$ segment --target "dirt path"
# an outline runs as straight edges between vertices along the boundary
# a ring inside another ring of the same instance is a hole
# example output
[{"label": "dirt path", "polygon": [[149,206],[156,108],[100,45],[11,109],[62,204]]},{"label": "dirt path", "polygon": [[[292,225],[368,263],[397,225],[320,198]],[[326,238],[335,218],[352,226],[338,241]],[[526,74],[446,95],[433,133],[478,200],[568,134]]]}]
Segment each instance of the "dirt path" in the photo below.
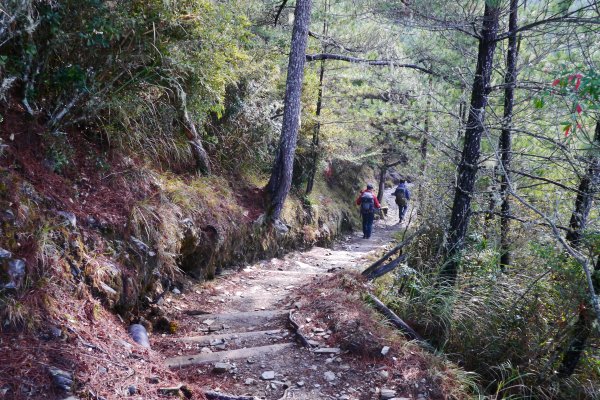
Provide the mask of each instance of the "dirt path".
[{"label": "dirt path", "polygon": [[289,310],[302,309],[292,294],[304,286],[317,283],[342,270],[362,270],[375,255],[380,255],[395,233],[406,228],[398,224],[397,209],[388,190],[386,202],[390,207],[388,219],[376,221],[371,239],[362,239],[362,232],[357,232],[344,238],[331,249],[319,247],[303,252],[293,252],[280,259],[274,259],[248,266],[239,272],[229,273],[212,282],[200,285],[185,294],[169,294],[163,307],[168,321],[176,321],[178,331],[173,335],[155,335],[152,344],[165,358],[165,364],[178,373],[182,381],[199,383],[208,389],[239,395],[245,394],[267,399],[368,399],[381,397],[379,390],[370,379],[365,379],[364,373],[378,374],[383,366],[373,365],[366,370],[361,362],[335,348],[328,348],[326,343],[332,332],[312,324],[310,318],[299,321],[315,349],[307,350],[295,342],[288,323]]}]

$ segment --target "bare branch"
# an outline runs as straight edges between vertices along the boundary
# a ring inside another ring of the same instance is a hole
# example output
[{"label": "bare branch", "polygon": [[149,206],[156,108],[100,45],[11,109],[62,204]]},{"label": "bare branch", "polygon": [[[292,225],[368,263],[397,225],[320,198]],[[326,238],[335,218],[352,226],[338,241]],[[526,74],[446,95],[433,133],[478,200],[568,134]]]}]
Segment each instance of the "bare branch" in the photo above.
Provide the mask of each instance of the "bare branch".
[{"label": "bare branch", "polygon": [[278,20],[280,16],[288,1],[289,0],[283,0],[283,1],[279,8],[275,17],[274,24],[274,26],[277,26]]},{"label": "bare branch", "polygon": [[323,60],[334,60],[360,64],[364,64],[374,66],[391,66],[401,68],[405,68],[414,69],[429,74],[438,76],[438,74],[429,69],[413,64],[407,64],[392,60],[370,60],[337,54],[323,53],[317,53],[319,54],[306,55],[306,60],[309,62]]}]

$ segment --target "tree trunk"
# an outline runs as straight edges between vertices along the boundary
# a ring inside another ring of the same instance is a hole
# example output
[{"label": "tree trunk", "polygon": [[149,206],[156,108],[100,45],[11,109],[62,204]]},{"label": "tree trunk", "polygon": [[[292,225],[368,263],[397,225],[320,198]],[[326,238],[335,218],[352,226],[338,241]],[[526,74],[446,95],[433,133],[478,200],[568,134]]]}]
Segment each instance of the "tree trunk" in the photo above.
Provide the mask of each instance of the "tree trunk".
[{"label": "tree trunk", "polygon": [[[420,167],[421,173],[421,179],[419,179],[417,194],[417,203],[419,206],[423,204],[424,200],[424,196],[423,183],[425,179],[425,175],[426,171],[427,163],[426,163],[428,151],[428,139],[430,128],[430,115],[433,79],[430,75],[428,85],[429,83],[429,92],[428,97],[426,103],[426,113],[424,121],[423,132],[420,145],[420,149],[421,163]],[[421,215],[421,207],[417,207],[417,211],[418,215]]]},{"label": "tree trunk", "polygon": [[[306,193],[307,195],[312,192],[314,185],[314,181],[318,166],[319,154],[320,132],[321,125],[320,120],[322,107],[323,91],[323,85],[325,69],[325,60],[321,60],[319,75],[318,95],[315,115],[317,122],[314,128],[311,149],[311,163],[307,182]],[[328,33],[328,24],[329,0],[326,0],[324,4],[324,17],[322,33],[325,37]],[[328,51],[324,46],[323,51]]]},{"label": "tree trunk", "polygon": [[385,176],[388,168],[386,164],[385,159],[382,166],[381,166],[378,183],[378,191],[377,198],[380,203],[382,202],[385,188]]},{"label": "tree trunk", "polygon": [[[593,148],[592,154],[588,159],[589,165],[585,175],[581,179],[578,189],[578,193],[575,202],[575,207],[570,220],[569,229],[566,238],[573,247],[578,248],[581,244],[582,236],[587,224],[588,219],[592,206],[593,199],[600,185],[600,156],[597,155],[597,149]],[[573,336],[570,340],[569,344],[563,355],[561,363],[558,369],[558,376],[563,379],[571,376],[574,372],[585,349],[587,341],[592,330],[592,325],[594,318],[589,314],[593,312],[593,307],[583,304],[579,308],[579,312],[578,319],[573,331]],[[594,141],[594,146],[600,148],[600,120],[597,120]],[[596,279],[593,280],[594,291],[598,293],[600,289]],[[600,255],[594,269],[599,272],[600,268]]]},{"label": "tree trunk", "polygon": [[320,119],[322,107],[323,87],[324,74],[325,70],[325,61],[321,61],[319,76],[318,96],[317,101],[316,114],[317,122],[314,128],[311,148],[311,164],[307,183],[306,192],[307,195],[312,192],[314,185],[314,181],[316,174],[318,165],[320,136],[320,127],[321,129]]},{"label": "tree trunk", "polygon": [[[583,231],[585,228],[592,206],[592,202],[600,174],[600,157],[596,156],[590,156],[588,160],[589,164],[588,170],[581,180],[578,189],[578,193],[575,202],[575,207],[570,220],[569,226],[569,230],[566,236],[567,240],[575,247],[578,247],[581,241]],[[600,147],[600,119],[596,124],[594,142],[594,146]],[[595,149],[596,154],[599,150]]]},{"label": "tree trunk", "polygon": [[197,171],[204,175],[208,175],[211,173],[210,162],[208,155],[203,146],[195,125],[188,113],[187,106],[187,95],[181,87],[176,87],[175,89],[177,93],[179,104],[179,110],[184,127],[185,134],[189,142],[191,152],[195,160]]},{"label": "tree trunk", "polygon": [[272,221],[279,220],[285,200],[289,192],[291,185],[293,166],[298,134],[301,102],[300,98],[304,73],[305,55],[307,45],[310,20],[311,0],[297,0],[289,59],[284,102],[284,111],[281,135],[278,152],[272,169],[272,173],[266,189],[270,197],[270,205],[268,211],[268,218]]},{"label": "tree trunk", "polygon": [[485,108],[488,101],[489,84],[493,66],[493,57],[495,51],[500,9],[496,3],[486,2],[481,35],[479,42],[477,65],[472,90],[468,121],[465,133],[465,140],[461,160],[458,167],[457,183],[450,222],[447,242],[445,246],[445,262],[440,273],[440,280],[452,286],[456,279],[459,262],[458,258],[463,247],[471,212],[471,200],[474,188],[480,153],[481,138],[484,131]]},{"label": "tree trunk", "polygon": [[513,32],[508,39],[507,62],[507,68],[505,76],[505,84],[503,125],[499,142],[499,147],[501,167],[500,170],[501,175],[500,194],[502,201],[501,205],[500,228],[500,266],[503,271],[511,262],[511,257],[509,245],[510,219],[510,206],[509,189],[511,160],[512,156],[512,122],[514,103],[514,95],[517,76],[517,71],[516,67],[518,54],[517,40],[518,0],[510,0],[509,31]]}]

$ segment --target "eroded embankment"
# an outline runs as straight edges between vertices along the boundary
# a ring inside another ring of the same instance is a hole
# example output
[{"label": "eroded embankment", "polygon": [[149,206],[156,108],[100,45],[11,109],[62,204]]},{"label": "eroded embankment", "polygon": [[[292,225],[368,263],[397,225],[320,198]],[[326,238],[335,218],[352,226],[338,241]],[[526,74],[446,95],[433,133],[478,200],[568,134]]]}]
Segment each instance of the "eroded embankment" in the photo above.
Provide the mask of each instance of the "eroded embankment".
[{"label": "eroded embankment", "polygon": [[[280,235],[260,222],[263,209],[263,192],[256,184],[257,177],[203,177],[159,170],[130,155],[126,155],[89,140],[82,134],[72,132],[69,157],[42,140],[33,124],[8,113],[1,134],[4,144],[0,161],[0,315],[2,322],[0,361],[0,393],[9,398],[62,398],[64,392],[53,380],[51,371],[57,368],[71,375],[71,391],[85,391],[90,378],[99,373],[103,382],[118,386],[124,379],[119,372],[137,377],[144,368],[152,371],[153,355],[131,345],[125,330],[130,323],[143,321],[147,311],[170,291],[183,289],[190,276],[203,280],[212,278],[218,270],[244,265],[255,260],[282,254],[290,249],[330,242],[352,223],[352,204],[343,197],[344,191],[320,182],[311,198],[301,201],[291,195],[282,216],[290,231]],[[169,383],[169,372],[159,367],[156,373]],[[98,359],[109,360],[113,370],[95,364]]]}]

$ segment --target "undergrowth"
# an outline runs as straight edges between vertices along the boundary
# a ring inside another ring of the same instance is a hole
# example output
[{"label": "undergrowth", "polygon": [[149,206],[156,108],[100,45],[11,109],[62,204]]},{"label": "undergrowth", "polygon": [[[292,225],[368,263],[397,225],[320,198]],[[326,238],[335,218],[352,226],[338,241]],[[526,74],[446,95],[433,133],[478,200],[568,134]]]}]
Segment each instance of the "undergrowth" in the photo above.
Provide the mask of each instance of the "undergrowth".
[{"label": "undergrowth", "polygon": [[[504,272],[498,266],[498,252],[482,238],[471,237],[471,244],[461,260],[461,275],[454,289],[439,284],[437,267],[412,258],[412,254],[423,254],[421,240],[428,241],[427,236],[412,244],[408,252],[411,256],[407,265],[400,266],[391,276],[377,282],[377,291],[387,304],[409,324],[465,369],[477,373],[482,395],[498,398],[562,398],[568,393],[571,398],[597,398],[599,389],[594,382],[598,382],[598,369],[581,368],[581,373],[566,381],[557,379],[556,371],[562,351],[571,336],[580,302],[585,296],[581,267],[549,243],[542,241],[531,241],[526,251],[521,251],[517,262]],[[589,365],[596,360],[591,353],[586,353],[588,358],[583,365]]]}]

